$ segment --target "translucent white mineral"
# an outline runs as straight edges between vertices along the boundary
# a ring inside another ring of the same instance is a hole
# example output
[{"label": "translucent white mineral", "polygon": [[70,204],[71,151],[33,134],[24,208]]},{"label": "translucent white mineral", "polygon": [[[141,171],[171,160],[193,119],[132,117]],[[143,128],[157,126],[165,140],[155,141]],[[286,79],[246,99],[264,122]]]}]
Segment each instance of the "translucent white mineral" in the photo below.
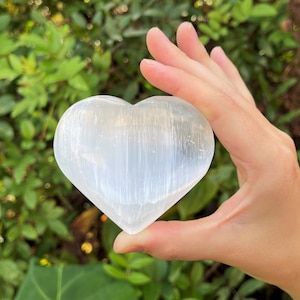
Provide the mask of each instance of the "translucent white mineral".
[{"label": "translucent white mineral", "polygon": [[114,222],[125,231],[131,234],[139,232],[152,223],[188,192],[206,173],[211,163],[214,151],[214,138],[212,130],[208,122],[196,108],[184,100],[170,96],[155,96],[133,105],[115,97],[102,95],[88,98],[76,103],[69,108],[62,117],[57,127],[54,140],[54,153],[58,164],[65,176],[91,201]]}]

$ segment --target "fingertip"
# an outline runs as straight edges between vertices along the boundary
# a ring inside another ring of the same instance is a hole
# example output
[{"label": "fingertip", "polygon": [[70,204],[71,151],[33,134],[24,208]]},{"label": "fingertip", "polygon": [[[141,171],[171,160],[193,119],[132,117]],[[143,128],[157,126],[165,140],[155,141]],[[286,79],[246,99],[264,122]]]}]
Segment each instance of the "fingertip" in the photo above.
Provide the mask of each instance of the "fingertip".
[{"label": "fingertip", "polygon": [[123,231],[117,236],[114,242],[113,249],[116,253],[122,254],[132,252],[141,252],[143,251],[143,247],[137,243],[138,239],[136,239],[136,235],[130,235]]},{"label": "fingertip", "polygon": [[215,47],[211,50],[210,57],[211,55],[211,57],[214,61],[218,59],[216,58],[221,58],[225,59],[224,58],[228,59],[228,58],[221,46],[217,46]]}]

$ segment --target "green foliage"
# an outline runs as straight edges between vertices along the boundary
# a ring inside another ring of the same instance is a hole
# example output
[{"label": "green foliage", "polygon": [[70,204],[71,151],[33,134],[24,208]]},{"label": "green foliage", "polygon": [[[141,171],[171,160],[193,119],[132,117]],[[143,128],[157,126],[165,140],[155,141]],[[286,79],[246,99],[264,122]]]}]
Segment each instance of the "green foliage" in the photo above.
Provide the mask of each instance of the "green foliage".
[{"label": "green foliage", "polygon": [[[122,256],[111,253],[112,243],[119,230],[111,221],[103,222],[100,241],[104,252],[103,257],[89,256],[90,263],[85,266],[67,265],[73,258],[65,245],[74,238],[70,232],[70,223],[77,214],[69,200],[74,190],[58,168],[53,157],[52,142],[56,125],[63,112],[76,101],[95,94],[109,94],[121,97],[132,103],[147,97],[162,93],[144,81],[138,67],[140,59],[149,55],[145,46],[145,34],[150,27],[158,26],[173,40],[177,26],[184,20],[191,20],[200,33],[200,38],[209,49],[217,44],[222,46],[237,66],[268,118],[282,126],[299,115],[299,111],[291,112],[283,116],[278,114],[281,103],[280,98],[297,80],[291,79],[282,82],[282,74],[286,65],[294,56],[296,44],[291,35],[281,30],[280,24],[286,17],[285,7],[287,0],[265,1],[240,0],[232,1],[219,0],[209,1],[155,1],[116,0],[106,1],[48,1],[9,0],[0,2],[0,217],[0,294],[3,300],[14,299],[15,292],[23,281],[16,299],[39,299],[39,290],[49,298],[64,299],[77,299],[66,293],[77,291],[79,299],[101,299],[99,295],[107,295],[104,299],[122,299],[123,295],[112,297],[110,293],[123,292],[125,299],[231,299],[246,299],[259,290],[269,288],[258,281],[249,279],[241,272],[233,268],[218,269],[212,262],[168,262],[155,259],[140,253]],[[228,154],[217,144],[213,165],[206,177],[180,202],[166,213],[163,218],[185,220],[208,214],[238,188],[235,172]],[[28,267],[30,257],[47,258],[51,252],[51,267],[42,267],[33,259]],[[57,286],[64,287],[73,285],[61,298],[57,298]],[[104,258],[108,254],[109,263],[91,264],[95,259]],[[75,281],[69,282],[70,275],[83,273]],[[36,277],[39,284],[37,290]]]}]

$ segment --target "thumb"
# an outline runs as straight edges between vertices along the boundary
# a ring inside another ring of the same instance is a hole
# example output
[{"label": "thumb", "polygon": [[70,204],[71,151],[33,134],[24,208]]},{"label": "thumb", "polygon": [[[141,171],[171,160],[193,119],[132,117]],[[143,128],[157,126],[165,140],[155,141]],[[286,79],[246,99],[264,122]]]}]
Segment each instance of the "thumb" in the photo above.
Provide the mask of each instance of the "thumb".
[{"label": "thumb", "polygon": [[[122,232],[117,237],[114,244],[114,251],[118,253],[137,252],[144,252],[160,259],[175,260],[181,259],[186,260],[213,259],[220,256],[215,251],[221,247],[220,233],[217,229],[218,227],[212,215],[211,216],[197,220],[187,221],[159,221],[152,224],[142,232],[132,235]],[[222,246],[222,251],[224,251],[224,243]]]}]

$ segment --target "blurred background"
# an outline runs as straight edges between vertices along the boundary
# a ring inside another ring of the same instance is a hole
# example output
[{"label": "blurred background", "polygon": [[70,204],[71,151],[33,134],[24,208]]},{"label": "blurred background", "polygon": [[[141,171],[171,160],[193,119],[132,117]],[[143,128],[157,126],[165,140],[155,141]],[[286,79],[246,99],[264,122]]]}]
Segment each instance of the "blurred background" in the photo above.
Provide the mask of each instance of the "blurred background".
[{"label": "blurred background", "polygon": [[[221,46],[237,66],[257,102],[257,106],[271,122],[291,135],[300,149],[300,51],[300,3],[296,0],[197,0],[142,1],[138,0],[78,0],[74,1],[38,0],[0,0],[0,300],[24,299],[62,299],[66,300],[97,299],[191,300],[202,299],[290,299],[286,294],[274,287],[250,278],[239,270],[213,261],[184,262],[180,261],[169,262],[156,259],[141,253],[118,255],[112,251],[112,243],[120,230],[71,185],[58,168],[53,156],[52,141],[57,122],[65,110],[76,101],[96,94],[108,94],[120,97],[132,103],[162,93],[144,80],[139,71],[139,60],[149,56],[145,44],[145,34],[150,27],[159,26],[173,41],[178,25],[183,21],[191,21],[208,50],[217,45]],[[235,170],[226,151],[217,143],[213,164],[205,178],[161,218],[186,220],[209,215],[238,188]]]}]

